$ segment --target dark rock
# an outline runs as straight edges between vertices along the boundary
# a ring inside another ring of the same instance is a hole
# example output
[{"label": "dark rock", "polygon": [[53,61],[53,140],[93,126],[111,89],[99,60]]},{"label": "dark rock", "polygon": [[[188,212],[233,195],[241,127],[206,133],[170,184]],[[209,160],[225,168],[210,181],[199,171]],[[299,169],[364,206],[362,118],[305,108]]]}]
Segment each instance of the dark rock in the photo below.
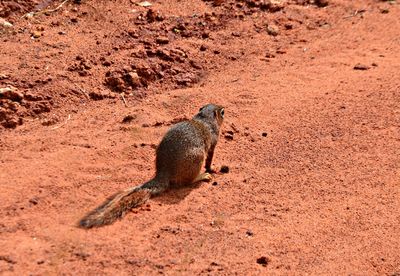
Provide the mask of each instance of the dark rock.
[{"label": "dark rock", "polygon": [[34,205],[37,205],[39,201],[39,198],[35,197],[34,197],[30,199],[29,202],[30,203]]},{"label": "dark rock", "polygon": [[16,90],[18,89],[11,87],[5,87],[7,88],[2,88],[0,91],[0,98],[3,98],[8,99],[12,101],[20,102],[24,97],[24,95],[20,92]]},{"label": "dark rock", "polygon": [[168,37],[162,36],[156,38],[156,43],[161,44],[168,44],[169,42],[169,41]]},{"label": "dark rock", "polygon": [[224,173],[229,173],[229,169],[230,170],[228,166],[224,165],[222,166],[221,167],[220,172],[226,174]]},{"label": "dark rock", "polygon": [[324,7],[328,6],[329,2],[328,0],[315,0],[314,3],[319,7]]},{"label": "dark rock", "polygon": [[355,65],[353,69],[356,70],[366,70],[370,69],[370,67],[364,64],[359,63]]},{"label": "dark rock", "polygon": [[125,116],[122,121],[122,123],[129,123],[135,119],[136,119],[137,116],[136,115],[132,115],[128,114],[130,115]]},{"label": "dark rock", "polygon": [[253,236],[254,234],[251,230],[247,230],[246,233],[247,236]]},{"label": "dark rock", "polygon": [[267,266],[269,264],[270,260],[268,257],[263,256],[257,259],[257,263],[263,266]]}]

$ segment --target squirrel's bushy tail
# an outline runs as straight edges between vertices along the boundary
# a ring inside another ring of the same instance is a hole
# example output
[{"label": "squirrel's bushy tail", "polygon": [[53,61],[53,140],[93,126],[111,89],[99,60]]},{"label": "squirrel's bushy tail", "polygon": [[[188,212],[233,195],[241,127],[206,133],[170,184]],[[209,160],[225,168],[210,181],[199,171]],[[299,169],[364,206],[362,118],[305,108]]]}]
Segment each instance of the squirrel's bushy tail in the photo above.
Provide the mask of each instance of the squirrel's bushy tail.
[{"label": "squirrel's bushy tail", "polygon": [[87,228],[98,227],[110,224],[119,218],[123,217],[126,211],[139,206],[146,202],[151,196],[159,193],[166,189],[166,185],[162,185],[154,179],[142,185],[133,187],[132,187],[117,193],[110,197],[101,205],[89,213],[83,218],[80,220],[79,225],[82,228]]}]

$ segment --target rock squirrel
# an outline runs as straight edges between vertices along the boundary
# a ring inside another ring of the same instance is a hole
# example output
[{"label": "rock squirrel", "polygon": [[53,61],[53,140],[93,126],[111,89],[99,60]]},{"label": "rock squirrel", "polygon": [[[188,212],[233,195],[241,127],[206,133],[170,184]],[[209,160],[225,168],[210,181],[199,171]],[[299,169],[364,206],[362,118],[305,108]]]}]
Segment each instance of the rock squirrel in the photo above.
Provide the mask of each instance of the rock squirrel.
[{"label": "rock squirrel", "polygon": [[[144,203],[152,196],[160,194],[171,186],[180,186],[193,183],[204,180],[210,180],[212,171],[211,166],[214,150],[218,140],[220,127],[224,118],[224,108],[220,106],[212,104],[208,104],[199,109],[198,113],[190,120],[178,123],[169,129],[160,143],[156,151],[156,172],[155,177],[142,185],[131,187],[119,192],[107,199],[104,203],[88,214],[79,222],[79,226],[83,228],[97,227],[113,223],[117,219],[123,216],[125,212]],[[204,160],[206,172],[200,173]]]}]

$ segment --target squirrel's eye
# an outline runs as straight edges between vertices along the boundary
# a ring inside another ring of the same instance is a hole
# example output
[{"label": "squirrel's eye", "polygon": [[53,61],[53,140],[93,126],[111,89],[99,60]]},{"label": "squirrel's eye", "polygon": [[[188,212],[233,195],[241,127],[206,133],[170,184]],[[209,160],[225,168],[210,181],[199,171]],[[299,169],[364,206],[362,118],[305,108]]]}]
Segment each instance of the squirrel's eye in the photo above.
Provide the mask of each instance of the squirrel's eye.
[{"label": "squirrel's eye", "polygon": [[220,111],[221,116],[223,119],[224,115],[224,111],[223,107]]}]

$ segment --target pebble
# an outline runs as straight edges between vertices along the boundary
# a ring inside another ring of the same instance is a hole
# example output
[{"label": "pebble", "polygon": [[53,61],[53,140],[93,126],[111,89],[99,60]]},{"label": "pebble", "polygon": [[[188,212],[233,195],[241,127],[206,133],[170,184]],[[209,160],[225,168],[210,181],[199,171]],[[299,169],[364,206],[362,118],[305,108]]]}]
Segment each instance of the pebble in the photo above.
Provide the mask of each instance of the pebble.
[{"label": "pebble", "polygon": [[38,38],[42,36],[42,32],[38,31],[33,31],[32,34],[33,39],[34,38]]},{"label": "pebble", "polygon": [[233,134],[227,134],[223,137],[227,140],[232,141],[234,139]]},{"label": "pebble", "polygon": [[161,36],[156,38],[156,43],[161,44],[168,44],[169,42],[169,41],[168,37]]},{"label": "pebble", "polygon": [[279,32],[279,27],[275,25],[268,25],[267,28],[267,33],[272,36],[276,36],[279,35],[280,31]]},{"label": "pebble", "polygon": [[389,13],[389,9],[385,8],[384,8],[379,11],[383,14],[385,14]]},{"label": "pebble", "polygon": [[328,0],[315,0],[315,4],[319,7],[324,7],[328,6],[329,2]]},{"label": "pebble", "polygon": [[368,70],[370,67],[364,64],[359,63],[355,65],[353,69],[356,70]]},{"label": "pebble", "polygon": [[2,18],[0,18],[0,25],[4,27],[10,28],[13,27],[13,24],[12,24],[4,19]]},{"label": "pebble", "polygon": [[40,200],[36,197],[34,197],[30,199],[29,202],[30,203],[34,205],[37,205],[39,201]]},{"label": "pebble", "polygon": [[247,230],[246,233],[247,236],[253,236],[254,234],[251,230]]},{"label": "pebble", "polygon": [[145,7],[149,7],[153,5],[151,3],[147,1],[145,1],[137,3],[138,6]]},{"label": "pebble", "polygon": [[106,98],[112,98],[112,97],[109,93],[105,92],[90,92],[89,95],[90,98],[94,100],[102,100]]},{"label": "pebble", "polygon": [[122,123],[129,123],[135,119],[136,119],[136,116],[134,115],[128,114],[130,115],[127,115],[123,118]]},{"label": "pebble", "polygon": [[271,260],[267,257],[263,256],[261,257],[260,257],[257,259],[257,263],[263,266],[267,266],[270,261]]},{"label": "pebble", "polygon": [[0,97],[3,98],[9,99],[13,101],[17,101],[18,102],[22,100],[24,96],[21,92],[17,91],[17,88],[10,86],[11,87],[0,88]]},{"label": "pebble", "polygon": [[130,72],[126,74],[126,78],[129,84],[134,87],[138,87],[141,86],[141,80],[137,72]]},{"label": "pebble", "polygon": [[221,167],[220,172],[226,174],[224,173],[229,173],[229,169],[230,170],[228,166],[224,165],[222,166]]}]

